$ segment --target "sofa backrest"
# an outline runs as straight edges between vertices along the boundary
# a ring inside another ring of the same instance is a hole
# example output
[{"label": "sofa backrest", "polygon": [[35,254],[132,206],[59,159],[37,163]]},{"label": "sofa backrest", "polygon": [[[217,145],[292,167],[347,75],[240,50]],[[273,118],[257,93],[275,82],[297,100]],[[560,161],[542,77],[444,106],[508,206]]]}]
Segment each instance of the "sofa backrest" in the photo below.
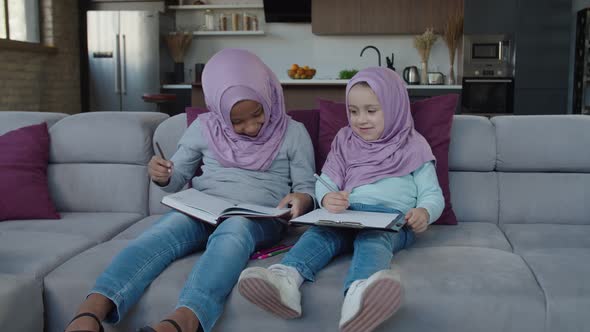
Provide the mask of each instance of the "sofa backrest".
[{"label": "sofa backrest", "polygon": [[68,116],[67,114],[61,113],[37,112],[29,112],[12,111],[8,112],[0,112],[0,136],[10,131],[23,127],[38,124],[44,122],[46,122],[49,128],[55,124],[58,121]]},{"label": "sofa backrest", "polygon": [[153,154],[152,139],[155,129],[168,116],[162,113],[144,112],[93,112],[73,115],[63,119],[50,128],[51,141],[50,162],[48,170],[49,186],[54,203],[59,211],[70,212],[127,212],[148,214],[148,185],[147,164]]},{"label": "sofa backrest", "polygon": [[[558,223],[573,224],[590,223],[590,207],[586,204],[590,196],[590,153],[587,146],[590,141],[590,116],[501,116],[490,119],[480,116],[454,115],[449,156],[450,186],[453,209],[459,222],[520,223]],[[176,149],[176,144],[186,128],[186,114],[181,114],[165,121],[156,131],[156,137],[167,155],[172,155]],[[289,111],[294,119],[304,123],[309,132],[317,154],[318,122],[319,118],[317,110]],[[164,192],[152,184],[150,190],[150,213],[161,213],[168,210],[159,203]]]},{"label": "sofa backrest", "polygon": [[590,224],[590,127],[590,117],[582,115],[551,115],[549,116],[528,116],[524,117],[504,116],[492,118],[496,133],[497,154],[496,169],[498,176],[499,200],[499,224],[531,223],[552,224]]}]

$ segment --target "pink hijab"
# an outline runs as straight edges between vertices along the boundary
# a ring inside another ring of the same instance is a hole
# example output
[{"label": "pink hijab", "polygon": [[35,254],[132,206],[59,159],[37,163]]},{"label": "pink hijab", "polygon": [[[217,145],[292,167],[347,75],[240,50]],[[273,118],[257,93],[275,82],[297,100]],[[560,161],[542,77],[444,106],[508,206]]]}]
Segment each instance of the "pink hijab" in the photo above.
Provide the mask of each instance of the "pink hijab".
[{"label": "pink hijab", "polygon": [[342,128],[338,133],[332,143],[331,150],[323,167],[322,172],[326,173],[338,186],[340,190],[350,191],[354,188],[362,185],[372,183],[384,178],[406,176],[426,162],[436,160],[430,147],[423,136],[414,129],[413,119],[411,115],[409,98],[405,85],[398,75],[391,69],[375,67],[363,70],[358,73],[348,82],[346,90],[346,102],[348,111],[348,99],[350,89],[359,82],[366,82],[377,96],[384,114],[385,127],[381,137],[377,140],[368,142],[357,135],[350,126],[350,115],[347,111],[349,126]]},{"label": "pink hijab", "polygon": [[[225,167],[233,167],[251,170],[267,170],[278,153],[285,136],[289,119],[285,112],[285,106],[282,88],[279,81],[273,72],[255,55],[247,51],[238,49],[224,49],[213,56],[207,63],[203,72],[202,81],[206,105],[210,112],[200,115],[203,135],[207,138],[208,145],[221,165]],[[259,102],[264,110],[265,121],[257,136],[253,137],[237,134],[233,129],[230,118],[230,111],[234,104],[243,100],[253,100]]]}]

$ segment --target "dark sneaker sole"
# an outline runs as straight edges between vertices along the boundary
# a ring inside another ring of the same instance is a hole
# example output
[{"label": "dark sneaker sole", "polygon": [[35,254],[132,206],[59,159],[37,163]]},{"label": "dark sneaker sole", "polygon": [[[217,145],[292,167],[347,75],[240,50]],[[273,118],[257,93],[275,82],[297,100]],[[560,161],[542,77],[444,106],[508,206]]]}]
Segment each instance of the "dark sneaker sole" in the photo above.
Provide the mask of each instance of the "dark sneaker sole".
[{"label": "dark sneaker sole", "polygon": [[268,312],[269,312],[284,319],[292,319],[300,317],[301,314],[282,303],[278,289],[264,279],[252,277],[246,278],[239,281],[238,286],[238,290],[242,296],[254,304]]},{"label": "dark sneaker sole", "polygon": [[341,332],[368,332],[372,331],[379,325],[389,318],[400,308],[402,299],[402,287],[399,281],[391,279],[383,279],[375,282],[367,288],[361,301],[361,308],[357,314],[348,322],[341,327]]}]

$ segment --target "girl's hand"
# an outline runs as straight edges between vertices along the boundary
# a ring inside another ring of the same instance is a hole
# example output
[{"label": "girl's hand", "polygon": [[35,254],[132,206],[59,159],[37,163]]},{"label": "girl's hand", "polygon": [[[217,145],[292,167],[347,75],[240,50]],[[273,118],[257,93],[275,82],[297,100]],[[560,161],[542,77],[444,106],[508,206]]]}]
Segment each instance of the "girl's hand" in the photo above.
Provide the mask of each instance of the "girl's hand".
[{"label": "girl's hand", "polygon": [[289,194],[282,199],[277,208],[283,208],[288,206],[286,205],[291,205],[290,215],[289,219],[295,218],[307,212],[312,208],[313,204],[313,200],[311,196],[307,194],[303,193],[296,193],[298,192]]},{"label": "girl's hand", "polygon": [[420,233],[425,231],[428,227],[429,215],[428,211],[424,208],[413,208],[406,214],[405,218],[408,224],[415,233]]},{"label": "girl's hand", "polygon": [[344,191],[340,191],[338,192],[331,192],[325,195],[322,201],[322,206],[326,208],[329,212],[334,213],[340,213],[346,210],[349,206],[349,193]]},{"label": "girl's hand", "polygon": [[171,161],[163,159],[158,156],[153,156],[148,164],[148,172],[152,180],[156,182],[162,186],[166,186],[169,182],[169,180],[172,174],[173,163]]}]

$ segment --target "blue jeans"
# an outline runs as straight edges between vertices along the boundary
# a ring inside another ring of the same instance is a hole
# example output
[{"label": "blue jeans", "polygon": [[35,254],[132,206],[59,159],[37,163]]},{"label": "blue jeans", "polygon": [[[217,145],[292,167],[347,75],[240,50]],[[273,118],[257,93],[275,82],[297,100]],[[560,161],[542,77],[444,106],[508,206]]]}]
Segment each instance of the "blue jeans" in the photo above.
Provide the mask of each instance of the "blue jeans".
[{"label": "blue jeans", "polygon": [[[315,281],[315,275],[337,255],[353,251],[352,262],[344,286],[344,294],[354,281],[368,278],[373,274],[381,270],[389,269],[394,254],[412,245],[415,241],[414,232],[404,226],[398,233],[378,230],[360,230],[322,226],[313,226],[304,233],[295,245],[285,256],[281,264],[293,267],[308,281]],[[393,213],[402,213],[397,210],[376,206],[356,203],[351,205],[350,209],[363,211]]]},{"label": "blue jeans", "polygon": [[198,318],[204,331],[210,331],[221,314],[225,300],[237,281],[251,254],[257,249],[273,245],[280,240],[285,227],[282,223],[276,220],[252,220],[241,217],[231,217],[215,228],[208,224],[196,220],[178,212],[169,212],[160,218],[153,226],[132,242],[116,256],[110,265],[98,278],[95,286],[90,293],[99,293],[110,299],[116,307],[107,317],[106,322],[117,323],[138,300],[148,285],[172,262],[197,251],[207,248],[194,266],[181,292],[177,307],[185,307],[193,311]]}]

